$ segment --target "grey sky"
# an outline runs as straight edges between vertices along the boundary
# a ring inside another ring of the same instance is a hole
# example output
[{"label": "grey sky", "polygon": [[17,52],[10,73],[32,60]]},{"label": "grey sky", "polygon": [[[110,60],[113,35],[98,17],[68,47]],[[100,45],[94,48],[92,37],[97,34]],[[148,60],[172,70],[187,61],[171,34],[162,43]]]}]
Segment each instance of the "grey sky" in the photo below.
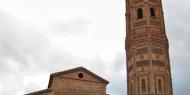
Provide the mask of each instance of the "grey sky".
[{"label": "grey sky", "polygon": [[[108,88],[108,92],[112,95],[126,95],[126,84],[125,57],[124,43],[125,35],[125,0],[51,0],[0,0],[0,72],[1,76],[0,81],[0,95],[22,95],[22,94],[46,88],[48,84],[49,74],[57,71],[61,71],[79,66],[83,66],[110,81]],[[173,81],[174,95],[189,95],[190,75],[189,71],[190,65],[189,53],[190,43],[189,45],[190,39],[189,35],[190,33],[190,23],[189,19],[190,13],[187,9],[190,9],[190,3],[186,0],[163,0],[164,9],[166,26],[166,30],[170,44],[170,53]]]}]

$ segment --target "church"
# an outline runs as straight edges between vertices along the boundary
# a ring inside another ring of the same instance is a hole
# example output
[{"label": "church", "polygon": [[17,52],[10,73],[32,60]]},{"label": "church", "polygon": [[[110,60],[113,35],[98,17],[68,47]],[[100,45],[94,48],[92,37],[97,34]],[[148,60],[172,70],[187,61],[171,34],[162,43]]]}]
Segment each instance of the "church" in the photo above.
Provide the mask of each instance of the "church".
[{"label": "church", "polygon": [[[126,58],[126,62],[127,71],[126,69],[127,83],[127,95],[173,95],[172,81],[169,54],[169,44],[165,29],[164,16],[162,4],[162,0],[126,0],[126,37],[125,42]],[[69,70],[52,74],[50,75],[50,79],[48,88],[44,90],[24,95],[106,95],[106,86],[109,82],[88,70],[83,67],[80,67]]]},{"label": "church", "polygon": [[75,68],[61,72],[54,73],[50,75],[49,83],[48,88],[43,90],[27,94],[24,95],[109,95],[107,94],[106,93],[106,87],[109,82],[83,67],[78,67],[76,68]]}]

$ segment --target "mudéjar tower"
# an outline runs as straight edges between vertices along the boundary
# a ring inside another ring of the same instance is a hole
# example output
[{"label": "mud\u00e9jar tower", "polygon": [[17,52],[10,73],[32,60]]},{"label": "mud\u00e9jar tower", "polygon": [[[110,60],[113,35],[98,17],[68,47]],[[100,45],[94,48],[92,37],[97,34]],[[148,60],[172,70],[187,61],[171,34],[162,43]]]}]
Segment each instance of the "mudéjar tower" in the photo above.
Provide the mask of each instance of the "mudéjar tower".
[{"label": "mud\u00e9jar tower", "polygon": [[127,63],[127,79],[128,95],[173,95],[172,86],[171,72],[170,68],[169,51],[169,47],[168,40],[166,35],[164,21],[162,5],[162,1],[160,0],[126,0],[126,41],[125,43]]}]

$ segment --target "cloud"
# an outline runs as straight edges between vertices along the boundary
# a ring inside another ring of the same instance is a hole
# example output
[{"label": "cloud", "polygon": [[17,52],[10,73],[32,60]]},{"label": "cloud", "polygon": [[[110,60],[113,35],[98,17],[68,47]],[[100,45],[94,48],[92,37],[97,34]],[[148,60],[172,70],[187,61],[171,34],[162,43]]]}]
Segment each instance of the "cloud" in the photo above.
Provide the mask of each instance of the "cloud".
[{"label": "cloud", "polygon": [[72,18],[68,19],[65,21],[55,21],[53,22],[49,25],[52,29],[51,28],[52,32],[60,34],[61,33],[67,34],[74,35],[78,34],[83,33],[83,34],[87,32],[88,26],[90,23],[89,19],[82,17],[78,17],[76,18]]},{"label": "cloud", "polygon": [[190,29],[188,28],[190,25],[189,19],[190,13],[186,11],[188,10],[186,9],[190,9],[190,4],[189,2],[188,4],[186,0],[182,0],[178,1],[179,0],[173,0],[172,2],[170,1],[164,1],[165,11],[166,28],[170,44],[170,63],[172,67],[171,69],[172,73],[173,85],[173,90],[175,95],[187,95],[190,93],[189,91],[190,87],[188,85],[190,82],[188,81],[190,78],[189,69],[190,67],[189,62],[190,64],[189,56],[190,58],[189,51],[190,46],[189,41],[190,43],[189,33]]},{"label": "cloud", "polygon": [[[49,74],[54,72],[61,71],[79,66],[83,66],[87,68],[101,76],[104,77],[110,81],[109,87],[111,90],[107,93],[115,93],[115,95],[124,95],[125,91],[125,84],[121,83],[117,83],[118,77],[123,77],[119,80],[124,82],[126,80],[123,80],[125,70],[122,68],[124,60],[123,53],[115,54],[115,59],[109,62],[106,62],[98,55],[88,58],[84,58],[78,57],[69,53],[58,47],[52,46],[51,41],[51,36],[50,38],[48,32],[41,32],[37,30],[32,30],[36,27],[29,26],[23,23],[18,21],[13,17],[3,12],[0,12],[1,17],[0,18],[0,24],[6,26],[0,28],[0,60],[0,72],[2,77],[0,80],[0,95],[20,95],[25,93],[32,92],[38,90],[44,89],[47,87],[49,76]],[[73,30],[72,35],[77,34],[79,30],[81,31],[85,28],[88,21],[84,20],[78,19],[79,20],[68,22],[57,27],[63,27],[63,29],[57,29],[61,31],[69,33]]]},{"label": "cloud", "polygon": [[[24,75],[30,68],[31,64],[34,64],[29,60],[33,60],[35,55],[37,55],[39,51],[43,51],[44,47],[47,43],[45,37],[44,37],[40,35],[40,38],[37,32],[32,30],[27,30],[24,28],[24,24],[22,24],[19,22],[14,18],[2,11],[0,11],[0,26],[1,24],[0,31],[0,67],[1,79],[0,86],[2,86],[2,90],[1,88],[0,93],[2,95],[12,95],[16,93],[16,95],[20,95],[23,90],[22,84],[24,76]],[[8,88],[9,90],[9,91],[7,90]]]}]

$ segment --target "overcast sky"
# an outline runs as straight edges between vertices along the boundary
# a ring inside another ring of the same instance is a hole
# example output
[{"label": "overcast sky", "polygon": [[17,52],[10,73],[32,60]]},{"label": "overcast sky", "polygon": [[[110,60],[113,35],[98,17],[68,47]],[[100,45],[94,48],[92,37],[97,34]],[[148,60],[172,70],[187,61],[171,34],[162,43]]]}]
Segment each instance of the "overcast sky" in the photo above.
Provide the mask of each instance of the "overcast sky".
[{"label": "overcast sky", "polygon": [[[0,0],[0,76],[1,74],[0,83],[0,95],[22,95],[25,93],[31,92],[47,88],[49,78],[49,74],[80,66],[83,66],[104,78],[110,81],[107,92],[111,95],[126,95],[126,84],[125,51],[124,47],[125,31],[125,0]],[[174,95],[190,95],[190,81],[190,70],[189,72],[190,64],[190,36],[189,38],[190,32],[190,12],[188,11],[190,8],[190,4],[188,0],[163,0],[164,12],[166,26],[166,30],[170,44],[170,56],[171,60]]]}]

